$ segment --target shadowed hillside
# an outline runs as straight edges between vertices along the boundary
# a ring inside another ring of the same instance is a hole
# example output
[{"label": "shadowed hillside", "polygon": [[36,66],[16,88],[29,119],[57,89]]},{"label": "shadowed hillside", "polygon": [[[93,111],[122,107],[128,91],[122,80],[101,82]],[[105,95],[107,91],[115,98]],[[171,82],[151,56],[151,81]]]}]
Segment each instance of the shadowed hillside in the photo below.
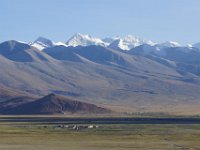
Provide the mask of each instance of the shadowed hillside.
[{"label": "shadowed hillside", "polygon": [[49,114],[59,114],[72,113],[70,114],[78,113],[82,113],[87,114],[91,113],[95,114],[110,113],[111,111],[107,109],[91,104],[78,101],[74,100],[71,99],[66,97],[60,96],[53,94],[51,94],[39,99],[32,102],[29,102],[13,108],[8,109],[1,113],[6,114]]}]

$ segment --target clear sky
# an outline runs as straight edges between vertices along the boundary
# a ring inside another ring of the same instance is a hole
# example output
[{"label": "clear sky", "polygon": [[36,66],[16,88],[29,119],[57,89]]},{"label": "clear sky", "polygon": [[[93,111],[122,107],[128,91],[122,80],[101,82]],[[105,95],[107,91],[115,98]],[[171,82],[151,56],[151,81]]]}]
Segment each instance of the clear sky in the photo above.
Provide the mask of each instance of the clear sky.
[{"label": "clear sky", "polygon": [[123,35],[131,34],[148,40],[149,39],[157,42],[161,42],[169,40],[177,41],[183,44],[200,42],[200,0],[0,0],[0,42],[3,41],[12,39],[25,41],[29,42],[34,40],[39,36],[43,36],[51,39],[55,41],[62,41],[64,42],[75,33],[87,33],[93,36],[102,37],[106,37],[120,35],[125,36]]}]

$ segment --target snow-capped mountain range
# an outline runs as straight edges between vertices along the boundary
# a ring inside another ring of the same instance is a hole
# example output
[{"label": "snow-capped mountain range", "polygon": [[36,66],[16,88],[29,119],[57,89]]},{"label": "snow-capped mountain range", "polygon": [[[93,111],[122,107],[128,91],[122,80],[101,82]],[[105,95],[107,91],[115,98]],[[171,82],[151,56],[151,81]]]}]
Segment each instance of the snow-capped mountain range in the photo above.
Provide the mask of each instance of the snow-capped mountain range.
[{"label": "snow-capped mountain range", "polygon": [[[21,96],[43,96],[53,92],[59,94],[75,98],[81,101],[90,102],[94,104],[102,104],[129,107],[135,110],[138,106],[138,111],[145,110],[142,108],[148,108],[146,112],[154,111],[154,106],[160,106],[159,112],[168,106],[170,112],[172,106],[177,106],[178,103],[183,106],[182,110],[185,111],[185,106],[189,104],[195,105],[200,104],[199,100],[200,94],[200,53],[199,44],[183,46],[176,42],[171,41],[169,42],[158,43],[132,36],[122,37],[106,38],[100,39],[87,35],[77,34],[65,42],[55,42],[45,38],[41,37],[29,44],[21,41],[11,40],[0,43],[0,101],[5,101],[5,96],[7,101],[15,105],[18,100],[13,98]],[[20,104],[28,101],[25,97],[24,101],[19,101]],[[10,92],[10,95],[6,94]]]},{"label": "snow-capped mountain range", "polygon": [[73,46],[71,47],[84,46],[97,45],[101,46],[106,47],[117,50],[125,50],[127,51],[139,46],[144,45],[152,46],[156,48],[155,49],[159,51],[165,48],[168,48],[173,47],[171,48],[178,47],[186,47],[190,48],[194,47],[200,49],[200,43],[194,44],[188,44],[187,46],[183,46],[177,42],[173,41],[168,41],[161,43],[157,43],[150,40],[145,40],[136,36],[128,35],[124,37],[117,36],[115,37],[109,37],[101,39],[102,38],[92,37],[93,36],[86,34],[82,34],[78,33],[74,35],[66,42],[55,42],[43,37],[40,37],[35,40],[35,41],[30,43],[31,46],[35,47],[40,50],[51,47],[61,45],[66,47]]}]

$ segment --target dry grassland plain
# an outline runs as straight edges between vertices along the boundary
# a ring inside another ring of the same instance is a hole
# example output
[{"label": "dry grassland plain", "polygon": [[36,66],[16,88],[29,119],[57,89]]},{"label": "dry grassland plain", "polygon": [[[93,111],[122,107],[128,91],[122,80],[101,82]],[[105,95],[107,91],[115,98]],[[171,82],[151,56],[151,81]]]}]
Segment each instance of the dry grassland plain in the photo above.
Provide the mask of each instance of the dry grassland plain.
[{"label": "dry grassland plain", "polygon": [[[0,150],[200,150],[200,124],[98,124],[99,128],[95,128],[91,129],[86,128],[78,130],[75,130],[67,128],[61,128],[56,124],[25,122],[18,122],[14,123],[8,122],[0,122]],[[90,124],[84,124],[84,126],[88,126]],[[71,124],[72,127],[75,124]]]}]

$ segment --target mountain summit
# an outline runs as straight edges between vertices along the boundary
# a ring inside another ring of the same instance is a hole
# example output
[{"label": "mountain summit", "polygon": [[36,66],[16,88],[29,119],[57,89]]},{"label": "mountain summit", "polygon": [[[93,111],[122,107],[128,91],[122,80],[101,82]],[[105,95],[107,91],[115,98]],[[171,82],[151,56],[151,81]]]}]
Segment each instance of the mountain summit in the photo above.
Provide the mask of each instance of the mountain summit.
[{"label": "mountain summit", "polygon": [[75,47],[78,46],[83,46],[98,45],[105,46],[108,44],[104,42],[101,40],[102,39],[92,37],[92,36],[86,34],[82,34],[78,33],[76,34],[69,39],[66,44],[66,45]]},{"label": "mountain summit", "polygon": [[50,40],[46,38],[42,37],[38,37],[34,42],[30,44],[31,46],[35,47],[40,50],[42,50],[49,47],[53,47],[55,45],[54,42],[53,42]]},{"label": "mountain summit", "polygon": [[141,44],[155,45],[155,43],[151,41],[147,41],[131,35],[129,35],[125,37],[120,38],[122,37],[118,37],[114,38],[115,40],[111,43],[110,43],[109,47],[113,49],[125,50],[129,50],[138,46],[143,45]]}]

